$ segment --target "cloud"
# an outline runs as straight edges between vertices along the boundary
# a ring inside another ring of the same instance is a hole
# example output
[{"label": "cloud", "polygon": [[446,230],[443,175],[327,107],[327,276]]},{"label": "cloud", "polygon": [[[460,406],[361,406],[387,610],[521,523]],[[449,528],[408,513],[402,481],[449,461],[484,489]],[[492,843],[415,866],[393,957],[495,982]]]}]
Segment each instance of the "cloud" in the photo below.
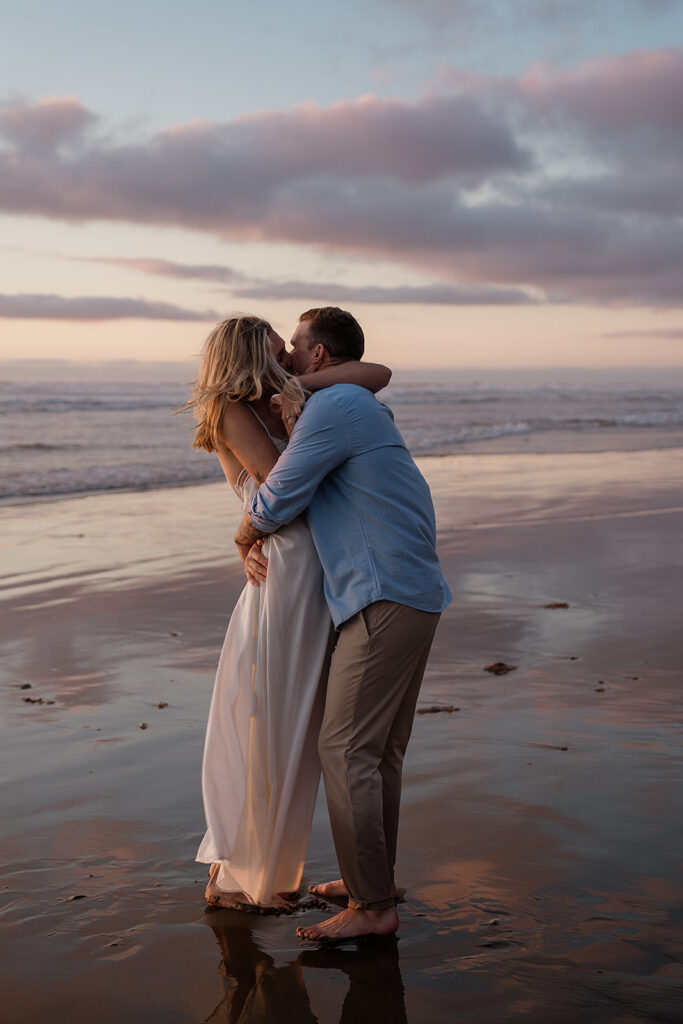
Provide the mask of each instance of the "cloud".
[{"label": "cloud", "polygon": [[307,103],[291,112],[255,114],[239,119],[224,138],[244,151],[252,149],[285,173],[344,176],[380,176],[411,184],[435,180],[450,175],[476,180],[493,172],[526,170],[530,164],[530,156],[516,141],[510,128],[486,102],[475,96],[430,96],[413,103],[367,96],[354,101],[338,102],[327,108]]},{"label": "cloud", "polygon": [[311,104],[291,111],[251,115],[226,124],[195,123],[172,128],[138,144],[108,144],[98,140],[78,154],[52,153],[39,158],[15,134],[5,133],[15,147],[0,154],[0,201],[5,212],[44,214],[76,221],[96,218],[175,224],[256,238],[264,236],[261,223],[290,185],[328,178],[352,188],[362,181],[387,180],[415,186],[447,178],[471,185],[496,174],[518,172],[530,167],[530,156],[515,141],[512,130],[489,107],[487,98],[447,96],[427,98],[412,104],[369,97],[323,109]]},{"label": "cloud", "polygon": [[464,306],[479,305],[529,305],[539,301],[521,289],[509,289],[490,287],[466,287],[444,284],[417,286],[378,287],[374,286],[346,286],[332,283],[292,281],[272,282],[265,281],[238,288],[236,292],[240,297],[267,300],[277,300],[292,299],[336,305],[347,303],[444,305]]},{"label": "cloud", "polygon": [[29,153],[40,153],[46,150],[51,150],[63,143],[72,143],[80,139],[98,120],[95,114],[85,109],[76,96],[46,97],[32,105],[22,99],[0,105],[0,137],[18,145]]},{"label": "cloud", "polygon": [[0,294],[0,318],[80,321],[94,321],[128,319],[142,319],[203,322],[220,319],[219,314],[213,311],[194,311],[164,302],[152,302],[138,299],[111,297],[65,297],[48,294],[28,294],[6,295]]},{"label": "cloud", "polygon": [[326,304],[339,304],[343,302],[356,302],[378,304],[509,305],[525,305],[537,303],[538,299],[524,290],[489,287],[467,287],[445,284],[388,287],[366,286],[347,286],[336,283],[293,280],[271,280],[249,277],[228,267],[217,265],[195,265],[149,258],[89,257],[62,257],[83,262],[92,262],[125,267],[145,274],[175,278],[216,281],[231,284],[231,293],[238,297],[266,300],[302,300],[308,302],[324,300]]},{"label": "cloud", "polygon": [[646,338],[655,340],[672,340],[674,341],[683,340],[683,327],[681,328],[670,328],[650,329],[646,328],[629,330],[602,332],[602,337],[614,339],[639,339]]},{"label": "cloud", "polygon": [[519,32],[521,26],[537,23],[559,29],[569,26],[574,26],[578,18],[587,14],[601,15],[605,18],[626,16],[625,8],[631,7],[631,13],[643,12],[650,16],[670,9],[676,0],[603,0],[597,9],[594,0],[505,0],[504,5],[495,0],[383,0],[388,5],[409,11],[422,20],[443,31],[447,29],[458,32],[485,31],[488,38],[505,29]]},{"label": "cloud", "polygon": [[683,153],[683,104],[679,101],[683,91],[683,48],[670,48],[657,50],[644,50],[595,59],[569,69],[538,61],[517,77],[478,74],[442,66],[436,74],[433,86],[442,90],[452,89],[459,94],[477,95],[491,105],[507,108],[509,120],[517,119],[518,128],[523,128],[529,146],[528,132],[538,139],[554,134],[577,151],[578,146],[584,147],[584,155],[594,163],[604,163],[606,155],[649,163]]},{"label": "cloud", "polygon": [[574,69],[564,70],[545,64],[534,65],[518,79],[515,85],[518,96],[532,111],[556,117],[563,122],[571,119],[574,128],[605,145],[636,156],[640,159],[658,159],[661,154],[649,148],[665,143],[667,151],[683,152],[683,49],[666,49],[618,55],[587,62]]},{"label": "cloud", "polygon": [[78,262],[92,262],[135,270],[145,274],[187,280],[200,280],[227,284],[245,280],[244,275],[237,271],[227,266],[213,264],[185,264],[157,258],[92,257],[67,257]]},{"label": "cloud", "polygon": [[[324,108],[313,105],[255,114],[222,124],[200,122],[174,127],[133,144],[84,133],[78,147],[58,146],[38,152],[5,121],[8,146],[0,154],[0,208],[6,212],[35,214],[76,221],[101,219],[185,227],[232,241],[243,239],[283,242],[366,258],[379,258],[433,275],[457,303],[459,294],[488,296],[489,300],[577,302],[674,307],[683,305],[680,163],[683,149],[683,50],[669,49],[609,57],[567,69],[536,65],[517,77],[470,75],[456,69],[440,74],[440,92],[413,103],[369,97]],[[299,282],[256,282],[231,268],[133,260],[119,263],[150,273],[224,283],[234,292],[249,288],[288,291]],[[436,301],[437,285],[423,300]],[[368,286],[365,296],[381,294]]]}]

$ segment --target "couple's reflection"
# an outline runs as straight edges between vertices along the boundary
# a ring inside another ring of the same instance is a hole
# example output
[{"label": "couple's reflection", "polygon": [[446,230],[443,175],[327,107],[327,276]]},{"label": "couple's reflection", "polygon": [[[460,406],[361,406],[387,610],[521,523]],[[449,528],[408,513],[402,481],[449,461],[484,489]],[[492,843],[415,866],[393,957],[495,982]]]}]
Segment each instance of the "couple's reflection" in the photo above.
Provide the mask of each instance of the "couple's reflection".
[{"label": "couple's reflection", "polygon": [[[338,970],[347,976],[349,983],[338,1024],[375,1024],[379,1020],[392,1024],[407,1024],[403,987],[399,965],[398,943],[395,937],[370,940],[353,948],[305,948],[293,962],[277,967],[272,958],[257,945],[245,915],[229,911],[209,913],[207,920],[217,939],[221,954],[220,970],[225,988],[225,997],[206,1021],[231,1024],[318,1024],[318,1018],[311,1008],[303,971],[311,969]],[[326,1018],[321,1024],[334,1024]]]}]

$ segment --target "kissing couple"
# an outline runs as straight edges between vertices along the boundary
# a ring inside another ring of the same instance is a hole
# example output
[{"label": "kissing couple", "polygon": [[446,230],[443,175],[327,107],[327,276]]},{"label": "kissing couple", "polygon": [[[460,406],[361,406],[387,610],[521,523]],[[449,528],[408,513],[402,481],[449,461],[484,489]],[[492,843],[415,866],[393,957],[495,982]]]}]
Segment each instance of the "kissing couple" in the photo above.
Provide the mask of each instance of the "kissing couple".
[{"label": "kissing couple", "polygon": [[394,878],[403,762],[424,671],[438,620],[451,597],[435,552],[435,518],[430,492],[398,431],[390,409],[375,398],[392,374],[385,366],[363,362],[364,334],[355,317],[336,306],[303,312],[287,352],[284,341],[263,318],[247,314],[220,322],[207,339],[190,403],[197,421],[193,446],[215,452],[244,512],[235,539],[249,580],[232,613],[219,662],[206,733],[202,780],[207,829],[196,859],[210,865],[206,899],[213,907],[294,909],[301,881],[321,769],[341,879],[308,887],[315,895],[348,903],[343,912],[297,931],[303,939],[334,942],[372,934],[392,934],[399,926]]}]

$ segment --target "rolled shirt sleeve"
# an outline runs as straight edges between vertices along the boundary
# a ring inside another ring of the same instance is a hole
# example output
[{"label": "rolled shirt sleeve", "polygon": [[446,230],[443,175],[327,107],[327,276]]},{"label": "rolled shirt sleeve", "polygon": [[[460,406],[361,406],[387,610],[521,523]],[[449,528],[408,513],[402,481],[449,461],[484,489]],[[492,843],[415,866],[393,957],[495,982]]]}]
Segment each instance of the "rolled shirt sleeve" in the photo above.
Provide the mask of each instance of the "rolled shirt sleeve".
[{"label": "rolled shirt sleeve", "polygon": [[271,533],[291,522],[309,506],[321,481],[353,453],[349,425],[343,411],[333,399],[330,391],[321,391],[309,399],[292,433],[288,446],[252,499],[249,508],[250,518],[255,527],[265,533]]}]

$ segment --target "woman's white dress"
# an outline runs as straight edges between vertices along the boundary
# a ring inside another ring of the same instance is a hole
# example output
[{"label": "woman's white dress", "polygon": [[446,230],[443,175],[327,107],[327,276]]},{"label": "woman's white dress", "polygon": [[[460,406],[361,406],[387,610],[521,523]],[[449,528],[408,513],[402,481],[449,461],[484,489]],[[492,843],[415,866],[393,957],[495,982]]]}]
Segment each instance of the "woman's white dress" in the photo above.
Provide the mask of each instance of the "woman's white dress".
[{"label": "woman's white dress", "polygon": [[[202,775],[203,799],[208,829],[195,859],[204,863],[221,863],[216,883],[223,891],[243,891],[253,902],[268,904],[274,894],[299,890],[320,776],[317,743],[324,702],[323,672],[332,622],[324,596],[322,568],[303,515],[266,540],[263,549],[269,560],[267,580],[257,588],[247,583],[232,613],[219,662],[207,726]],[[244,509],[257,488],[256,483],[244,470],[235,488]],[[281,452],[286,442],[271,438]]]}]

